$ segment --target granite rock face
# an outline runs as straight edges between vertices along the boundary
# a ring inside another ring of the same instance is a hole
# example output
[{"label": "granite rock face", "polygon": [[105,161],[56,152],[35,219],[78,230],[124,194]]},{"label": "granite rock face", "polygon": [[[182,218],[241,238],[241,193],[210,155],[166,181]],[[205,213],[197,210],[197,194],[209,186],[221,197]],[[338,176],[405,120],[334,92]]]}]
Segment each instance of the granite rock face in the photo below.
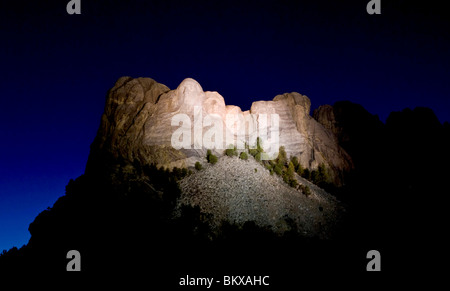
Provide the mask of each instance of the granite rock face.
[{"label": "granite rock face", "polygon": [[334,134],[340,146],[346,150],[351,156],[356,169],[362,165],[366,165],[370,167],[374,164],[386,159],[386,153],[383,152],[386,147],[386,143],[390,138],[386,137],[385,126],[377,116],[370,113],[360,105],[347,101],[338,101],[333,106],[329,105],[323,105],[316,109],[313,115],[315,119],[327,129]]},{"label": "granite rock face", "polygon": [[326,104],[328,105],[323,105],[319,106],[319,108],[314,111],[313,116],[315,120],[321,124],[328,130],[332,132],[337,136],[338,136],[338,131],[336,125],[337,122],[336,119],[333,106]]},{"label": "granite rock face", "polygon": [[338,142],[333,132],[327,129],[310,116],[310,109],[311,103],[308,97],[295,92],[277,95],[272,101],[262,101],[254,102],[251,108],[252,113],[268,112],[272,111],[280,115],[280,145],[284,145],[288,156],[297,156],[302,166],[311,169],[316,169],[323,162],[330,171],[330,173],[335,182],[339,184],[342,173],[349,170],[353,167],[351,158],[338,144]]},{"label": "granite rock face", "polygon": [[[96,138],[92,146],[86,171],[94,171],[103,163],[98,157],[106,154],[114,158],[144,164],[154,163],[160,166],[171,168],[175,167],[191,167],[198,161],[204,164],[207,149],[202,143],[202,139],[195,138],[195,127],[201,128],[196,132],[205,137],[210,127],[206,126],[205,116],[211,116],[210,125],[217,121],[223,127],[222,146],[212,152],[221,157],[230,140],[236,144],[237,139],[251,140],[248,135],[238,131],[235,124],[227,124],[226,119],[228,114],[241,114],[249,125],[257,129],[260,124],[260,114],[279,114],[279,145],[285,147],[288,157],[296,155],[304,168],[315,169],[322,163],[326,165],[332,178],[339,185],[342,181],[342,173],[349,170],[353,167],[350,156],[339,146],[336,138],[331,129],[325,127],[310,116],[311,101],[308,97],[294,92],[276,96],[272,101],[255,101],[249,111],[242,111],[238,106],[226,105],[224,98],[217,92],[205,92],[197,81],[187,78],[174,91],[150,78],[141,78],[121,77],[107,95],[105,108]],[[172,146],[172,137],[175,131],[184,125],[192,129],[188,147],[176,149]],[[190,125],[173,121],[174,117],[181,115],[190,120]],[[270,141],[262,146],[266,149],[271,147]],[[272,125],[269,118],[268,125]],[[212,140],[217,141],[215,135]]]}]

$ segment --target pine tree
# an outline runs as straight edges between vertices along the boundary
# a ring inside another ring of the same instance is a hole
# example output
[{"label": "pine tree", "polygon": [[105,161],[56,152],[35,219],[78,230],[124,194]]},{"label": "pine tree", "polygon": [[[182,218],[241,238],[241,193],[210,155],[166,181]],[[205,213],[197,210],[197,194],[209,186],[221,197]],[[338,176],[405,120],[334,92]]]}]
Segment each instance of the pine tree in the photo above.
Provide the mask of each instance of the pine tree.
[{"label": "pine tree", "polygon": [[321,163],[319,166],[318,171],[319,179],[319,183],[328,183],[329,179],[328,171],[327,170],[324,163]]},{"label": "pine tree", "polygon": [[295,167],[293,161],[289,162],[289,165],[287,170],[288,182],[291,187],[296,187],[298,183],[295,177]]},{"label": "pine tree", "polygon": [[227,150],[226,148],[225,154],[230,157],[235,156],[237,156],[238,155],[236,146],[234,146],[230,144],[229,148]]},{"label": "pine tree", "polygon": [[312,179],[311,178],[311,174],[309,169],[307,168],[305,168],[302,173],[302,177],[308,180]]},{"label": "pine tree", "polygon": [[291,162],[293,163],[295,171],[298,167],[299,165],[299,162],[297,156],[291,156]]},{"label": "pine tree", "polygon": [[260,138],[258,136],[257,139],[257,150],[260,154],[261,153],[264,151],[262,146],[262,142]]},{"label": "pine tree", "polygon": [[289,178],[294,178],[295,168],[293,162],[291,162],[293,161],[289,162],[287,173]]},{"label": "pine tree", "polygon": [[217,162],[218,160],[217,156],[213,155],[210,149],[207,150],[207,155],[206,157],[208,162],[212,164],[218,163]]},{"label": "pine tree", "polygon": [[248,156],[246,152],[244,151],[243,153],[242,151],[239,157],[241,158],[239,159],[246,160],[248,159]]},{"label": "pine tree", "polygon": [[279,164],[283,166],[287,163],[287,157],[286,152],[284,146],[280,146],[279,151],[279,153],[277,159],[277,164]]}]

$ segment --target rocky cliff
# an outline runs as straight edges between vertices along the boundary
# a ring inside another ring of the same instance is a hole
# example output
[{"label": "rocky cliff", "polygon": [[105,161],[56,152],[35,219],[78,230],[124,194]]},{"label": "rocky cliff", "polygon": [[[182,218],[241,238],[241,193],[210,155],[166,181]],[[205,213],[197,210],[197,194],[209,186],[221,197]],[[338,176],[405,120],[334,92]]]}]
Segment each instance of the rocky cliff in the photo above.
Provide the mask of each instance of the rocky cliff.
[{"label": "rocky cliff", "polygon": [[339,144],[352,158],[353,163],[357,167],[373,167],[373,165],[386,158],[383,152],[386,145],[384,144],[387,138],[385,132],[385,125],[379,120],[378,116],[371,114],[360,105],[347,101],[338,101],[333,106],[329,105],[323,105],[316,109],[313,114],[314,118],[328,130],[333,133]]},{"label": "rocky cliff", "polygon": [[[207,147],[198,145],[196,138],[190,138],[190,146],[176,150],[170,142],[177,127],[172,125],[172,119],[177,115],[186,116],[195,123],[196,108],[201,116],[211,115],[221,119],[224,136],[231,135],[234,143],[243,138],[249,140],[247,131],[244,136],[226,124],[226,114],[239,114],[245,118],[251,115],[266,114],[279,114],[279,145],[284,146],[288,156],[297,156],[303,167],[315,170],[321,162],[328,168],[331,177],[335,183],[342,184],[342,174],[353,167],[351,158],[338,144],[336,137],[330,129],[325,127],[310,116],[311,101],[308,97],[294,92],[276,96],[272,101],[255,101],[249,111],[243,111],[238,106],[226,105],[224,98],[217,92],[204,91],[198,82],[190,78],[186,79],[174,90],[149,78],[141,78],[121,77],[108,93],[104,112],[96,139],[91,147],[91,153],[86,171],[96,172],[106,162],[101,158],[106,155],[118,159],[145,164],[155,163],[159,166],[170,168],[193,167],[196,162],[204,163]],[[252,117],[247,119],[249,127],[258,128],[260,122],[259,118]],[[224,149],[215,149],[214,153],[219,156],[223,155]],[[206,134],[207,128],[201,127],[202,134]],[[271,146],[270,142],[263,145],[264,149]],[[229,145],[224,141],[224,148]]]}]

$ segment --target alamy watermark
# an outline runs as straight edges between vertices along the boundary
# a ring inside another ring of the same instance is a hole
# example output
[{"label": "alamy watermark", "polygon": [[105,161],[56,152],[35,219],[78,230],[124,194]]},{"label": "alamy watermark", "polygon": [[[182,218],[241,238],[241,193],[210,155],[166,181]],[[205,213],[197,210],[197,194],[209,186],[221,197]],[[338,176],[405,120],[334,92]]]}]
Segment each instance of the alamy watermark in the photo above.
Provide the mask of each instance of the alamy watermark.
[{"label": "alamy watermark", "polygon": [[366,258],[369,259],[371,260],[367,263],[366,271],[381,271],[381,256],[379,251],[377,250],[371,250],[367,253]]},{"label": "alamy watermark", "polygon": [[81,271],[81,256],[79,251],[75,250],[69,250],[66,256],[67,259],[71,259],[70,260],[67,264],[66,269],[66,271]]},{"label": "alamy watermark", "polygon": [[381,0],[370,0],[366,6],[366,9],[367,13],[371,15],[376,14],[381,14]]},{"label": "alamy watermark", "polygon": [[226,114],[225,120],[218,114],[207,114],[203,117],[203,108],[200,106],[194,106],[193,121],[189,115],[180,113],[173,116],[171,122],[171,126],[179,126],[172,134],[171,139],[171,146],[176,149],[203,149],[201,148],[222,150],[235,147],[242,150],[247,148],[252,149],[257,148],[257,140],[259,137],[259,144],[264,148],[264,152],[261,157],[262,160],[272,160],[278,156],[280,138],[279,123],[279,114]]},{"label": "alamy watermark", "polygon": [[69,15],[76,14],[81,14],[81,0],[70,0],[66,6],[66,10]]},{"label": "alamy watermark", "polygon": [[[81,0],[70,0],[66,6],[66,10],[69,15],[77,14],[81,14]],[[381,0],[370,0],[366,6],[366,9],[367,13],[371,15],[376,14],[381,14]]]}]

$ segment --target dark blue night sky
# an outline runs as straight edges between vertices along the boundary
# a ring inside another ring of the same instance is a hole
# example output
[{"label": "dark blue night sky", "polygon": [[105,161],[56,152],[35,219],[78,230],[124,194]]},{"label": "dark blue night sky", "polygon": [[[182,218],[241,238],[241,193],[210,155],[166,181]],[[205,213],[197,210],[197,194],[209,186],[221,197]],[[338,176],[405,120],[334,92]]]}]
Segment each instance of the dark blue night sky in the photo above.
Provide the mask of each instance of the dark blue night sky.
[{"label": "dark blue night sky", "polygon": [[0,4],[0,93],[0,250],[26,244],[29,238],[28,227],[38,213],[50,206],[63,194],[66,183],[82,174],[89,154],[89,147],[95,136],[103,109],[106,93],[120,76],[150,77],[174,89],[186,76],[196,79],[205,90],[218,91],[227,102],[249,110],[252,101],[272,99],[277,94],[295,91],[310,96],[313,108],[341,100],[349,100],[360,104],[384,121],[390,112],[409,107],[424,106],[432,108],[441,122],[450,120],[450,22],[447,10],[432,1],[382,1],[382,15],[369,15],[365,12],[368,0],[354,1],[119,1],[96,1],[82,0],[82,15],[69,15],[65,12],[68,0],[55,1],[17,1]]}]

